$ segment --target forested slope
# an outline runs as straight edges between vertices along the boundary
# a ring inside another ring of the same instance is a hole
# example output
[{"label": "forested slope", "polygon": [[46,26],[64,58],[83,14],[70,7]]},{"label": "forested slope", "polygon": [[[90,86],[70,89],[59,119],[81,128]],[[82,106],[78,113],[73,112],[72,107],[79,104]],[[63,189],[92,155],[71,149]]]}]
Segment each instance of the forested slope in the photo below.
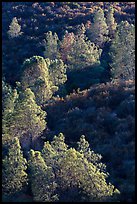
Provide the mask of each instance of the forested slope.
[{"label": "forested slope", "polygon": [[135,2],[2,2],[2,9],[2,189],[4,202],[68,202],[130,202],[135,201]]}]

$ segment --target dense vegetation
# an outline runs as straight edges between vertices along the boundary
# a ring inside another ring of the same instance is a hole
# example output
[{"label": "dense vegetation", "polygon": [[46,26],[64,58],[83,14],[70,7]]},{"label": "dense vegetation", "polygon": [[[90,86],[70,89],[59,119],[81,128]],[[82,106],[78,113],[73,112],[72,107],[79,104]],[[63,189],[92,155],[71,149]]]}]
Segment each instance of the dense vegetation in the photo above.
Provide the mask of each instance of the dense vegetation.
[{"label": "dense vegetation", "polygon": [[2,79],[2,180],[3,202],[23,202],[63,202],[115,202],[130,202],[135,201],[135,105],[135,13],[135,2],[3,2],[2,7],[2,52],[3,56],[2,65],[3,74]]}]

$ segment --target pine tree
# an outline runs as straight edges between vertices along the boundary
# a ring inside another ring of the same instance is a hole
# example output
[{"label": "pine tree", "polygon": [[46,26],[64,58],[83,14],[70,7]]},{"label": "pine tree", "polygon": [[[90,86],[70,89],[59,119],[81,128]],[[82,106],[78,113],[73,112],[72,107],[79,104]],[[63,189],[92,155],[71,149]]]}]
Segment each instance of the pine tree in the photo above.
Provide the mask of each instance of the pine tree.
[{"label": "pine tree", "polygon": [[7,98],[12,94],[12,90],[11,86],[7,83],[6,84],[4,77],[2,80],[2,111],[4,109],[5,103]]},{"label": "pine tree", "polygon": [[12,112],[6,121],[7,128],[7,132],[12,138],[14,137],[18,137],[20,140],[21,144],[23,148],[30,148],[31,145],[34,145],[37,138],[42,132],[46,127],[45,116],[46,116],[46,112],[42,111],[41,107],[36,104],[35,99],[34,93],[28,88],[24,90],[22,90],[19,92],[18,97],[15,101],[14,108],[13,112]]},{"label": "pine tree", "polygon": [[59,60],[57,59],[53,60],[51,60],[50,63],[49,70],[50,80],[52,81],[53,85],[58,87],[63,84],[67,81],[66,69],[66,65],[64,63],[60,58]]},{"label": "pine tree", "polygon": [[[116,188],[114,191],[114,186],[106,181],[106,179],[109,175],[106,171],[105,167],[100,161],[102,155],[96,154],[90,150],[89,145],[84,136],[82,136],[78,145],[78,151],[73,148],[68,148],[64,141],[64,136],[62,133],[52,139],[54,140],[49,145],[49,142],[46,142],[42,151],[42,154],[45,162],[47,162],[49,166],[51,166],[54,172],[58,186],[58,192],[60,192],[60,196],[61,200],[76,201],[76,199],[88,201],[109,201],[114,199],[119,192]],[[84,194],[84,198],[80,197],[79,192],[81,192],[83,196]]]},{"label": "pine tree", "polygon": [[19,139],[15,137],[10,144],[10,146],[8,150],[8,153],[3,160],[2,167],[2,183],[3,195],[5,196],[9,196],[13,194],[22,190],[27,184],[27,173],[25,172],[27,168],[27,162],[25,158],[23,158],[23,154],[21,150],[21,145],[20,147]]},{"label": "pine tree", "polygon": [[42,150],[42,156],[44,159],[47,165],[50,166],[55,169],[55,158],[57,157],[57,153],[55,149],[53,148],[49,142],[50,141],[48,141],[44,143],[44,146]]},{"label": "pine tree", "polygon": [[53,60],[45,59],[45,61],[49,60],[48,68],[49,72],[49,76],[51,84],[52,84],[51,87],[53,95],[55,93],[59,95],[61,94],[62,95],[66,94],[66,91],[64,83],[67,81],[66,66],[62,60],[61,59],[57,59]]},{"label": "pine tree", "polygon": [[68,68],[74,70],[82,69],[88,66],[93,66],[91,65],[99,64],[100,62],[100,60],[99,60],[102,50],[97,48],[94,43],[90,42],[83,33],[82,35],[78,34],[79,35],[75,35],[75,40],[74,38],[73,43],[70,50],[69,51],[67,59]]},{"label": "pine tree", "polygon": [[114,17],[114,11],[113,7],[109,7],[109,8],[106,15],[106,22],[109,30],[109,34],[110,38],[113,38],[114,35],[116,30],[117,24]]},{"label": "pine tree", "polygon": [[52,142],[51,143],[52,148],[57,152],[60,153],[66,152],[68,146],[65,144],[65,138],[63,134],[64,133],[61,133],[57,136],[55,135]]},{"label": "pine tree", "polygon": [[23,66],[24,71],[22,77],[21,82],[24,88],[29,88],[34,92],[36,99],[37,104],[40,105],[42,104],[52,97],[53,92],[52,88],[52,83],[50,80],[49,76],[48,63],[50,63],[50,59],[49,62],[44,60],[44,58],[39,56],[34,56],[31,58],[24,61]]},{"label": "pine tree", "polygon": [[91,149],[89,146],[90,146],[88,142],[89,141],[86,141],[85,137],[83,134],[80,138],[80,140],[81,141],[77,142],[78,146],[77,150],[81,153],[85,155],[84,156],[88,161],[93,163],[96,167],[97,168],[104,172],[105,174],[106,170],[106,165],[101,162],[100,162],[102,158],[102,156],[101,155],[96,153],[92,150]]},{"label": "pine tree", "polygon": [[50,31],[46,33],[44,42],[43,42],[45,50],[44,52],[44,56],[45,58],[49,58],[51,60],[58,59],[60,58],[59,51],[59,39],[56,33],[54,33],[54,34]]},{"label": "pine tree", "polygon": [[66,70],[66,66],[61,59],[50,60],[49,58],[44,59],[43,57],[38,56],[34,56],[31,58],[26,60],[23,65],[24,72],[23,73],[21,81],[23,87],[27,88],[28,87],[34,92],[36,99],[36,101],[38,105],[42,105],[49,100],[56,91],[58,91],[61,86],[65,83],[67,79]]},{"label": "pine tree", "polygon": [[61,58],[63,61],[63,62],[67,63],[68,55],[69,54],[71,49],[72,49],[73,41],[74,43],[75,36],[73,32],[70,33],[69,34],[67,30],[65,34],[66,35],[64,35],[62,40],[60,44],[60,50]]},{"label": "pine tree", "polygon": [[[9,90],[5,90],[5,95],[3,91],[4,96],[3,94],[2,100],[3,98],[3,102],[2,106],[3,104],[2,117],[2,139],[3,149],[8,147],[9,146],[9,142],[12,138],[12,137],[9,130],[11,118],[14,110],[15,102],[17,100],[18,96],[17,90],[15,89],[13,90],[9,87],[5,87],[5,89],[9,88],[7,89]],[[4,85],[3,84],[3,89],[4,89]]]},{"label": "pine tree", "polygon": [[102,48],[103,47],[105,42],[107,41],[108,37],[108,27],[106,23],[106,20],[104,16],[104,12],[100,7],[99,9],[95,11],[93,15],[94,15],[93,18],[93,23],[90,28],[89,28],[87,32],[88,34],[89,39],[97,45]]},{"label": "pine tree", "polygon": [[52,170],[52,168],[47,166],[42,157],[40,152],[31,150],[30,153],[30,157],[28,162],[30,173],[30,178],[31,188],[33,196],[34,201],[36,202],[40,201],[41,202],[52,202],[57,200],[58,198],[56,192],[57,185],[55,181],[55,176]]},{"label": "pine tree", "polygon": [[116,78],[127,79],[134,79],[135,77],[135,27],[133,24],[129,24],[127,21],[123,21],[117,26],[117,30],[115,36],[110,47],[110,56],[112,61],[110,64],[110,65],[112,68],[112,77]]},{"label": "pine tree", "polygon": [[20,26],[16,17],[15,16],[12,20],[11,25],[10,23],[8,34],[9,38],[14,38],[20,36],[22,34],[21,30],[21,26]]}]

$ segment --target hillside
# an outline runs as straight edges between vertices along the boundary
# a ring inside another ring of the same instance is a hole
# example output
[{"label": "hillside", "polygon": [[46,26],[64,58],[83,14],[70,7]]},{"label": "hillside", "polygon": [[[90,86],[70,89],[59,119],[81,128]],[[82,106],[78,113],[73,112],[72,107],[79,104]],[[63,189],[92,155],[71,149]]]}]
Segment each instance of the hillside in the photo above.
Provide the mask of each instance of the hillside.
[{"label": "hillside", "polygon": [[49,139],[53,137],[53,135],[63,132],[66,138],[67,144],[70,144],[71,146],[75,146],[77,140],[79,140],[79,137],[84,134],[90,143],[93,150],[99,153],[103,156],[103,161],[106,163],[113,180],[116,185],[117,185],[121,192],[121,201],[134,200],[134,171],[135,165],[134,161],[135,157],[135,140],[134,136],[135,122],[134,118],[135,116],[135,86],[134,81],[119,82],[108,83],[107,84],[95,85],[89,89],[78,93],[75,92],[67,96],[63,99],[59,98],[55,98],[52,103],[49,103],[45,108],[48,115],[47,120],[50,131],[45,132],[43,138]]},{"label": "hillside", "polygon": [[135,202],[135,2],[2,2],[2,202]]},{"label": "hillside", "polygon": [[[20,79],[20,75],[19,71],[24,59],[37,55],[43,56],[43,52],[44,48],[43,44],[43,40],[45,37],[45,33],[49,31],[56,32],[61,40],[66,30],[69,32],[76,32],[78,25],[83,24],[87,25],[93,22],[93,13],[96,8],[102,8],[105,12],[109,7],[110,5],[114,7],[115,11],[115,18],[117,23],[119,23],[123,20],[126,20],[130,23],[134,24],[135,16],[135,2],[80,2],[47,2],[46,4],[41,2],[40,3],[36,2],[3,2],[2,11],[2,36],[3,70],[4,73],[7,77],[7,81],[13,84]],[[19,38],[9,39],[7,33],[9,29],[9,26],[14,16],[17,18],[20,25],[22,34]],[[10,72],[7,70],[10,64]],[[10,53],[8,46],[10,43]]]}]

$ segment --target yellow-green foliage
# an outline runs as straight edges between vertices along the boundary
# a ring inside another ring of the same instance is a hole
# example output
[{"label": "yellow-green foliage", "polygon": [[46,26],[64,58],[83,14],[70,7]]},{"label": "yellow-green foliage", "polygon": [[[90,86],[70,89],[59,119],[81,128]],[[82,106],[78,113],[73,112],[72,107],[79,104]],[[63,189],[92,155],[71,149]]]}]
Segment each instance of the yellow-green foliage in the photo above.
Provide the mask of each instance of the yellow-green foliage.
[{"label": "yellow-green foliage", "polygon": [[43,111],[40,106],[37,105],[35,101],[35,97],[33,92],[32,92],[30,88],[26,88],[25,90],[21,90],[17,95],[16,100],[11,99],[12,101],[12,105],[10,109],[8,111],[8,105],[6,109],[6,106],[3,115],[3,132],[4,136],[3,137],[3,141],[4,143],[8,142],[7,139],[6,135],[10,135],[10,138],[17,137],[20,139],[22,145],[25,147],[29,148],[35,140],[42,132],[46,127],[45,116],[46,118],[46,112]]},{"label": "yellow-green foliage", "polygon": [[[67,61],[68,65],[68,68],[75,70],[84,68],[88,66],[93,66],[91,65],[99,64],[100,62],[100,57],[102,50],[97,48],[94,43],[93,43],[89,40],[86,38],[85,33],[83,33],[81,34],[75,35],[75,36],[72,43],[68,53]],[[80,33],[85,31],[79,31]]]},{"label": "yellow-green foliage", "polygon": [[101,46],[102,47],[107,40],[107,36],[109,31],[108,32],[108,27],[106,23],[106,20],[104,16],[104,12],[103,9],[100,8],[96,10],[93,15],[93,22],[92,26],[88,29],[88,36],[91,41],[95,43],[95,45]]},{"label": "yellow-green foliage", "polygon": [[[61,133],[57,136],[55,136],[50,146],[49,142],[46,142],[42,151],[42,155],[44,159],[48,164],[53,169],[56,176],[56,180],[58,185],[59,191],[60,192],[64,191],[64,192],[68,189],[72,189],[76,188],[80,191],[82,191],[85,196],[85,200],[86,198],[90,201],[107,201],[113,199],[113,196],[118,195],[119,191],[118,190],[114,191],[114,186],[106,181],[107,176],[108,178],[108,173],[107,173],[105,168],[100,168],[103,166],[99,166],[98,163],[103,165],[102,163],[98,162],[101,158],[100,159],[101,156],[97,154],[97,155],[92,151],[89,149],[89,145],[84,136],[81,137],[79,144],[79,151],[78,151],[74,148],[70,148],[65,144],[64,139],[65,139],[62,133]],[[89,154],[88,155],[85,153],[90,153],[91,157],[91,159],[89,158]]]},{"label": "yellow-green foliage", "polygon": [[20,144],[18,138],[14,138],[10,144],[10,146],[8,150],[8,154],[5,157],[2,162],[2,183],[3,195],[4,195],[8,196],[17,192],[23,189],[23,188],[27,183],[27,174],[25,171],[27,168],[27,162],[25,158],[23,158],[23,153],[22,153]]},{"label": "yellow-green foliage", "polygon": [[29,87],[34,92],[36,99],[37,104],[39,104],[39,105],[46,101],[52,97],[51,83],[49,77],[49,73],[48,69],[47,64],[43,57],[38,56],[34,56],[31,58],[26,60],[23,65],[24,71],[22,77],[21,82],[24,88],[28,88]]},{"label": "yellow-green foliage", "polygon": [[30,155],[28,163],[30,172],[30,181],[33,197],[34,201],[49,202],[54,201],[58,199],[56,194],[55,192],[57,185],[55,181],[55,176],[52,170],[52,168],[47,166],[43,158],[42,157],[40,152],[36,151],[30,150]]},{"label": "yellow-green foliage", "polygon": [[43,41],[45,47],[44,54],[45,58],[49,58],[51,60],[58,59],[60,58],[59,49],[59,39],[57,34],[55,32],[53,35],[51,31],[50,31],[45,34],[45,38],[44,43]]},{"label": "yellow-green foliage", "polygon": [[22,85],[24,88],[28,88],[28,87],[34,92],[36,99],[37,104],[40,105],[47,101],[52,97],[53,93],[57,91],[60,85],[65,83],[67,79],[66,72],[66,67],[63,62],[62,60],[54,59],[56,60],[51,60],[47,58],[45,59],[42,57],[38,56],[34,56],[31,58],[26,60],[23,65],[24,72],[23,73],[21,81]]}]

